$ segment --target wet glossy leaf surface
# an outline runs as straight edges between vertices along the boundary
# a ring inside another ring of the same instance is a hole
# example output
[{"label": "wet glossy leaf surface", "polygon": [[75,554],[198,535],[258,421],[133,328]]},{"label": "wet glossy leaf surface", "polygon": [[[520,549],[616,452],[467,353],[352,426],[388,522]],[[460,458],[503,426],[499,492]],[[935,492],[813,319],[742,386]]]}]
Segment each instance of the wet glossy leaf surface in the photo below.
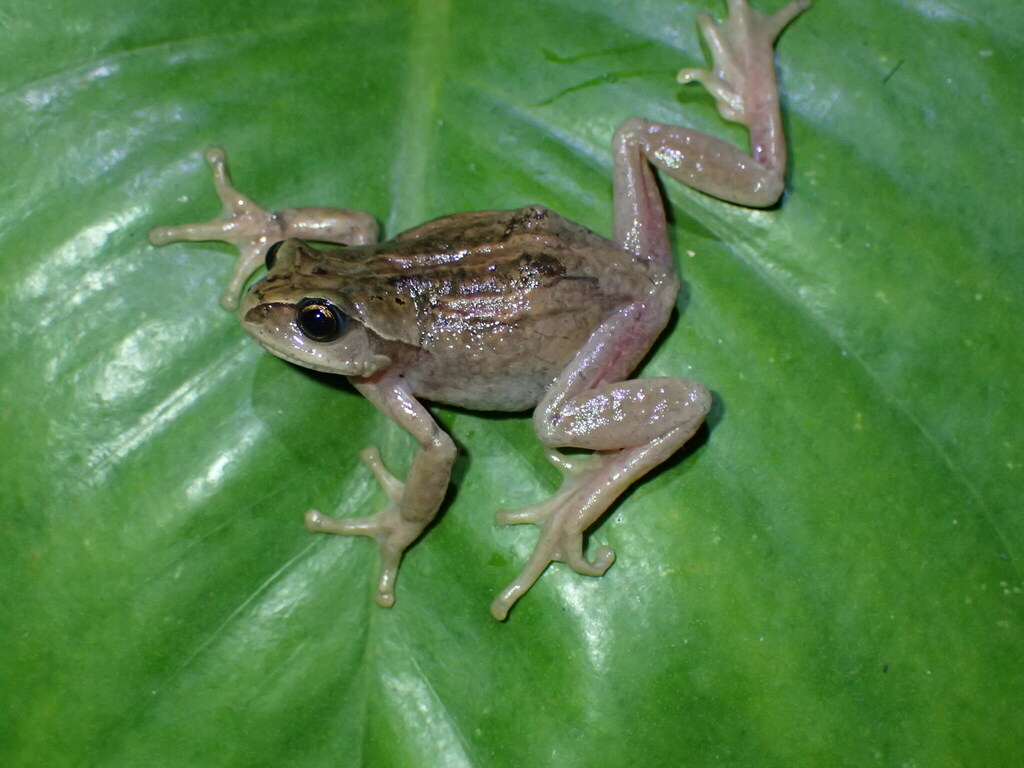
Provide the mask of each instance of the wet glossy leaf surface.
[{"label": "wet glossy leaf surface", "polygon": [[687,124],[741,141],[698,88],[674,85],[675,70],[702,62],[694,15],[718,4],[417,2],[374,3],[13,2],[0,10],[2,95],[0,353],[0,616],[0,765],[29,766],[1012,765],[1024,750],[1018,714],[1024,693],[1022,366],[1024,347],[1019,88],[1024,14],[1017,2],[820,2],[782,37],[779,56],[792,158],[791,190],[782,208],[761,213],[724,205],[665,182],[678,261],[688,285],[679,316],[642,373],[699,377],[717,396],[709,426],[684,453],[627,495],[591,537],[616,548],[618,561],[603,579],[587,579],[555,565],[502,625],[486,609],[532,549],[534,530],[495,528],[493,511],[539,501],[558,486],[525,419],[435,409],[463,450],[446,515],[406,558],[393,611],[371,601],[378,554],[369,541],[307,535],[303,510],[367,515],[384,500],[358,451],[375,443],[395,472],[406,471],[413,444],[342,382],[305,372],[262,353],[215,303],[233,260],[225,245],[149,247],[148,227],[212,217],[218,208],[200,153],[218,143],[228,150],[238,186],[267,205],[342,205],[374,212],[389,234],[450,211],[542,203],[607,235],[611,229],[610,135],[630,115]]}]

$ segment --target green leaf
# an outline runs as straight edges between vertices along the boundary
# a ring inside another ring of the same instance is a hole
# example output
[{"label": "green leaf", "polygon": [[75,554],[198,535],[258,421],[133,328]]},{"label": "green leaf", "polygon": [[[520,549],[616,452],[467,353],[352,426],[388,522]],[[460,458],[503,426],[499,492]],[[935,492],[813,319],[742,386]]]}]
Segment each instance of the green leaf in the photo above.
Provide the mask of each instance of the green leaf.
[{"label": "green leaf", "polygon": [[345,383],[304,372],[262,352],[216,304],[233,259],[225,245],[149,247],[148,227],[213,217],[218,208],[201,155],[210,145],[226,147],[240,188],[268,206],[340,205],[373,211],[391,234],[441,213],[542,203],[605,234],[611,232],[610,135],[630,115],[686,124],[742,142],[699,87],[674,84],[677,69],[704,63],[694,20],[700,8],[722,16],[723,3],[395,0],[378,3],[10,0],[0,12],[2,84],[0,434],[0,764],[14,766],[909,766],[1014,765],[1024,753],[1024,626],[1023,403],[1024,317],[1020,94],[1024,11],[1016,0],[821,0],[781,37],[778,60],[792,160],[790,191],[780,209],[760,212],[729,206],[665,181],[676,254],[688,287],[677,318],[642,373],[699,377],[717,397],[708,428],[686,451],[627,495],[590,537],[617,549],[618,562],[599,580],[554,565],[501,625],[486,608],[531,551],[535,530],[494,526],[493,511],[540,501],[558,486],[526,419],[435,409],[463,450],[446,514],[406,557],[393,610],[372,603],[378,556],[372,541],[306,534],[300,518],[309,506],[344,515],[370,514],[384,499],[357,453],[374,443],[395,472],[405,473],[414,446]]}]

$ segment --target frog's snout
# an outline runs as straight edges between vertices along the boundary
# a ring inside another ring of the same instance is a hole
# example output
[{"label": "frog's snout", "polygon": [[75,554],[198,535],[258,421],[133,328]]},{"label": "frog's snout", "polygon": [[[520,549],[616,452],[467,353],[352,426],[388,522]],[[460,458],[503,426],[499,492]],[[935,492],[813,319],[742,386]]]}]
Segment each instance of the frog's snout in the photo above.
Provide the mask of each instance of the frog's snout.
[{"label": "frog's snout", "polygon": [[245,298],[240,308],[241,321],[243,325],[262,326],[270,322],[275,322],[275,316],[279,317],[291,306],[281,302],[266,302],[262,303],[250,292]]}]

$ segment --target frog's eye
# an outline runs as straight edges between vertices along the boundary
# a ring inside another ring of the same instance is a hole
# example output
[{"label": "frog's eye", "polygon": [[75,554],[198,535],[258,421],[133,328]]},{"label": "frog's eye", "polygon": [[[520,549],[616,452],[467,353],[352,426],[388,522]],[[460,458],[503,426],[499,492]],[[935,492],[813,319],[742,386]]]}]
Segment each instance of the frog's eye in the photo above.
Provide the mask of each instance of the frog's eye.
[{"label": "frog's eye", "polygon": [[268,249],[265,256],[265,264],[267,271],[272,270],[275,264],[277,254],[284,241],[278,241],[271,245]]},{"label": "frog's eye", "polygon": [[345,323],[345,315],[326,299],[316,298],[306,298],[299,302],[296,308],[296,323],[303,334],[308,338],[317,342],[327,342],[332,341],[342,334]]}]

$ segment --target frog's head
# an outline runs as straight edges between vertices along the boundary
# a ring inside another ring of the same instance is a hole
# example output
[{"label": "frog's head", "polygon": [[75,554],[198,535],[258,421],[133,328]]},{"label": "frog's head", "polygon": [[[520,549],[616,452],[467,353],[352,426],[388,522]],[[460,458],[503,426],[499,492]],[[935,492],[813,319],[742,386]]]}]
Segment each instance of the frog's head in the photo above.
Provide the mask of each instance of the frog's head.
[{"label": "frog's head", "polygon": [[324,253],[298,240],[292,239],[273,244],[266,255],[267,274],[249,289],[239,307],[239,318],[245,331],[262,346],[277,356],[304,367],[325,372],[353,376],[366,377],[386,367],[391,361],[376,336],[366,328],[357,308],[344,292],[340,272]]}]

